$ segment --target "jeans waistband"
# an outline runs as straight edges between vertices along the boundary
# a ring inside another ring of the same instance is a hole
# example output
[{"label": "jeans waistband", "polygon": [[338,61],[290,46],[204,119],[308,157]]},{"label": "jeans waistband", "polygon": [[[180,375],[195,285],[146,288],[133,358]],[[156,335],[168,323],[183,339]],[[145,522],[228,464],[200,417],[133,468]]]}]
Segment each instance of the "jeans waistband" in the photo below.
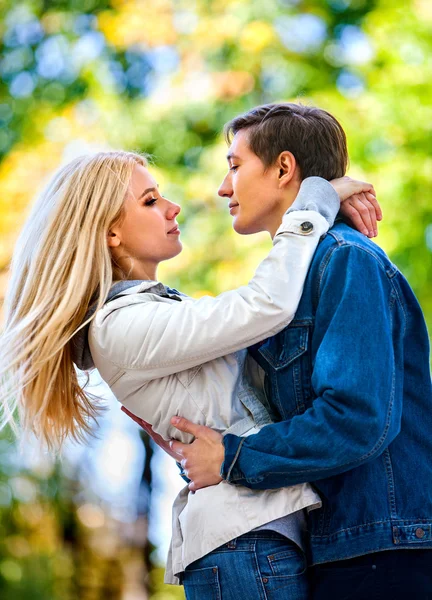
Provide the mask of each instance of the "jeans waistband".
[{"label": "jeans waistband", "polygon": [[226,544],[224,545],[229,548],[235,549],[239,543],[243,541],[264,540],[278,540],[286,542],[288,544],[292,541],[287,538],[278,532],[267,530],[261,530],[259,531],[252,531],[235,538]]}]

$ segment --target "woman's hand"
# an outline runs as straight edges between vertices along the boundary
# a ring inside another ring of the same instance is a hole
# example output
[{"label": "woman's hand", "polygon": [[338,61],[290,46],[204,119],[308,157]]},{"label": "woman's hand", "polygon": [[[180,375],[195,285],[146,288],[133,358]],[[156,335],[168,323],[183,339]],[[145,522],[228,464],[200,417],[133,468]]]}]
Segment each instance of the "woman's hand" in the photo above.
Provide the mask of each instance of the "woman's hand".
[{"label": "woman's hand", "polygon": [[171,442],[165,440],[158,434],[154,432],[151,425],[142,419],[138,417],[133,413],[127,409],[122,405],[121,410],[126,414],[141,427],[142,427],[155,443],[169,455],[177,461],[179,462],[183,457],[175,452],[171,447]]},{"label": "woman's hand", "polygon": [[338,194],[341,201],[341,206],[340,213],[358,230],[369,237],[374,237],[378,234],[377,227],[377,221],[382,220],[382,211],[376,199],[376,193],[372,184],[352,179],[346,176],[341,178],[330,181],[330,183]]}]

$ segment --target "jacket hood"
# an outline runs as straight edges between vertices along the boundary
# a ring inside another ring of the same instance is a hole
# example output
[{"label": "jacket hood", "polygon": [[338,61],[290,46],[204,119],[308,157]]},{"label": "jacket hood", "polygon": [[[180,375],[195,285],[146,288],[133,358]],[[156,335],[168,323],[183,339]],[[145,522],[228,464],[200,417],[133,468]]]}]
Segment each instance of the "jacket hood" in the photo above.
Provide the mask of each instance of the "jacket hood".
[{"label": "jacket hood", "polygon": [[[144,280],[126,280],[114,283],[108,294],[105,304],[121,296],[137,293],[151,293],[180,300],[180,293],[174,289],[168,288],[161,283],[154,281]],[[88,341],[88,335],[91,323],[91,321],[84,326],[80,328],[71,340],[71,345],[72,359],[76,366],[81,370],[90,370],[95,366],[92,358]],[[95,313],[96,305],[92,305],[87,312],[83,321],[86,321]]]}]

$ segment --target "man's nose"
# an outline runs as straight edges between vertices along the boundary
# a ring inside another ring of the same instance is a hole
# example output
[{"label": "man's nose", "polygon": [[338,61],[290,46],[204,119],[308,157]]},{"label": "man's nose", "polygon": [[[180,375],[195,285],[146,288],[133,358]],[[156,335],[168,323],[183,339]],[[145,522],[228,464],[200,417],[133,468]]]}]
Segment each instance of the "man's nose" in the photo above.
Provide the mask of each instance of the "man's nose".
[{"label": "man's nose", "polygon": [[221,197],[226,197],[231,198],[232,194],[233,196],[233,191],[229,175],[227,175],[224,179],[218,190],[218,195]]}]

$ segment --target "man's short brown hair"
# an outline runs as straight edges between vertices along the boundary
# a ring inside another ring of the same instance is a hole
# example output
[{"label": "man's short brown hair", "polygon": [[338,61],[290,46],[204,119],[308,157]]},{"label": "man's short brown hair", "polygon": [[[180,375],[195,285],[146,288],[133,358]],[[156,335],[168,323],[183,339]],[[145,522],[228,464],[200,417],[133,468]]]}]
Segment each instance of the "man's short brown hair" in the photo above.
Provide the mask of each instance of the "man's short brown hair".
[{"label": "man's short brown hair", "polygon": [[225,125],[224,131],[226,139],[229,145],[234,137],[240,130],[247,130],[249,145],[251,149],[262,161],[266,168],[274,164],[281,152],[290,151],[295,157],[300,170],[301,179],[311,176],[319,176],[329,180],[344,176],[348,165],[348,156],[345,133],[339,122],[329,113],[323,109],[292,103],[277,103],[259,106],[233,119]]}]

